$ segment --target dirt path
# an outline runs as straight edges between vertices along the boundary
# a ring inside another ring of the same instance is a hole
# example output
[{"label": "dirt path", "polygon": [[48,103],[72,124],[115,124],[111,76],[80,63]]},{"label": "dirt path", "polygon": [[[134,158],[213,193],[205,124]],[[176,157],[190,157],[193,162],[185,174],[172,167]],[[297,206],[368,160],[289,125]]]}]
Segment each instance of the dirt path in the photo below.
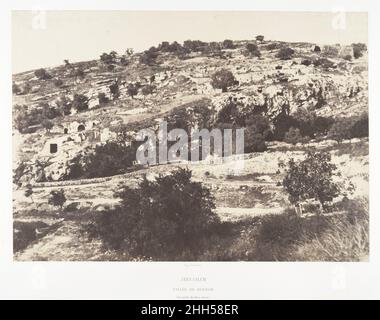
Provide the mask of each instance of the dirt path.
[{"label": "dirt path", "polygon": [[81,234],[80,225],[73,221],[64,221],[62,226],[54,232],[44,237],[21,252],[15,255],[15,260],[20,261],[92,261],[99,260],[98,256],[103,254],[100,241],[89,241],[86,237]]}]

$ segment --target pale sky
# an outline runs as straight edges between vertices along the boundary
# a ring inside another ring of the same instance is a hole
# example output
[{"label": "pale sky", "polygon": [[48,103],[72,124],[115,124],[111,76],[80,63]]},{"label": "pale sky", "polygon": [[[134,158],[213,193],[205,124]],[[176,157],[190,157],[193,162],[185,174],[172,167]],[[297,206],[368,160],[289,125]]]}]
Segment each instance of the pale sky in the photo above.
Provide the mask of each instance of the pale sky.
[{"label": "pale sky", "polygon": [[184,11],[180,12],[172,11],[137,11],[50,11],[43,13],[28,11],[14,11],[12,17],[12,68],[14,73],[25,71],[42,67],[49,67],[62,64],[64,59],[68,59],[72,62],[84,61],[98,58],[101,53],[114,50],[122,54],[127,48],[134,48],[135,52],[144,50],[157,45],[163,41],[175,41],[182,42],[186,40],[221,41],[225,39],[240,40],[254,39],[255,35],[262,34],[267,39],[297,42],[301,41],[324,44],[349,44],[355,42],[362,42],[367,43],[367,13],[348,13],[344,15],[339,13],[299,12],[242,12]]}]

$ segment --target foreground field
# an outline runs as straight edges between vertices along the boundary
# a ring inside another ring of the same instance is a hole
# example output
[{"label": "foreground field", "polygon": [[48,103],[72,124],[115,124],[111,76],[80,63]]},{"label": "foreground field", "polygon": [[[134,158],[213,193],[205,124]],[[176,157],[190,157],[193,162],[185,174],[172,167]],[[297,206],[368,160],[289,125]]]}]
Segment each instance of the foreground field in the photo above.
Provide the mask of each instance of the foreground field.
[{"label": "foreground field", "polygon": [[[356,200],[323,218],[322,228],[316,228],[315,215],[306,213],[304,217],[299,217],[285,208],[290,207],[287,197],[281,185],[282,174],[277,171],[275,163],[285,161],[291,157],[302,158],[305,152],[294,146],[286,145],[273,145],[271,151],[264,154],[254,154],[246,155],[245,168],[238,173],[232,174],[233,162],[225,164],[182,164],[157,166],[123,175],[108,178],[48,183],[38,184],[34,189],[34,203],[29,199],[22,197],[24,189],[16,190],[15,231],[15,259],[20,261],[41,260],[63,261],[104,260],[128,260],[135,259],[127,254],[103,248],[101,240],[89,237],[86,227],[98,212],[113,207],[120,201],[112,196],[120,184],[135,186],[144,174],[152,179],[160,173],[167,172],[178,167],[189,167],[193,172],[193,179],[200,182],[210,189],[216,200],[216,212],[221,220],[221,224],[204,244],[197,256],[189,256],[177,257],[177,260],[235,261],[290,260],[295,261],[308,260],[351,261],[368,259],[368,204],[363,198],[368,192],[368,140],[358,141],[347,141],[339,145],[326,146],[326,142],[316,144],[319,149],[331,150],[334,161],[343,175],[355,183],[355,194],[351,197]],[[50,191],[64,189],[68,201],[64,210],[56,210],[45,202]],[[143,260],[149,260],[149,257],[139,257]],[[288,148],[287,152],[283,152],[284,147]]]}]

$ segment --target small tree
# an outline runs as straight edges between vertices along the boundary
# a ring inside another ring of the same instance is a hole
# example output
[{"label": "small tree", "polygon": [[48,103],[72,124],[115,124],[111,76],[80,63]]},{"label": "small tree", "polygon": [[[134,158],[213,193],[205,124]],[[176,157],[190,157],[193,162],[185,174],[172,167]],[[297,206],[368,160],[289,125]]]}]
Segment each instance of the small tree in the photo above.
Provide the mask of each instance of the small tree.
[{"label": "small tree", "polygon": [[246,46],[246,48],[250,55],[256,57],[260,57],[261,55],[261,54],[257,45],[253,43],[248,43]]},{"label": "small tree", "polygon": [[221,69],[213,74],[211,83],[214,88],[218,89],[222,89],[222,92],[227,92],[227,88],[236,84],[236,80],[234,76],[231,71],[225,69]]},{"label": "small tree", "polygon": [[288,163],[285,176],[283,181],[283,185],[289,196],[289,200],[292,204],[297,205],[306,200],[313,199],[319,201],[324,212],[326,209],[326,204],[343,193],[342,192],[340,184],[334,181],[334,177],[341,175],[337,172],[337,168],[331,161],[331,155],[326,152],[321,152],[309,151],[305,160],[297,162],[292,158]]},{"label": "small tree", "polygon": [[141,90],[142,94],[145,96],[152,94],[155,89],[155,86],[153,85],[145,85]]},{"label": "small tree", "polygon": [[256,40],[260,42],[263,42],[264,40],[264,36],[262,35],[258,35],[257,37],[256,35]]},{"label": "small tree", "polygon": [[101,106],[103,106],[109,103],[109,99],[106,95],[106,94],[102,92],[98,94],[98,99],[100,107]]},{"label": "small tree", "polygon": [[50,120],[46,119],[45,118],[42,122],[42,125],[45,130],[49,133],[50,133],[50,131],[53,127],[54,126],[52,122]]},{"label": "small tree", "polygon": [[114,100],[118,99],[120,96],[120,91],[119,84],[116,82],[115,82],[109,86],[110,91],[112,96]]},{"label": "small tree", "polygon": [[134,83],[133,85],[132,83],[128,85],[127,90],[128,95],[132,97],[133,100],[134,96],[138,94],[138,88]]},{"label": "small tree", "polygon": [[276,57],[282,60],[287,60],[291,59],[293,55],[295,52],[292,48],[288,47],[284,48],[281,48],[277,54]]},{"label": "small tree", "polygon": [[82,112],[87,111],[89,107],[88,103],[89,101],[87,97],[85,95],[81,94],[75,94],[74,97],[72,104],[72,107],[78,111],[78,112]]},{"label": "small tree", "polygon": [[63,81],[61,79],[57,78],[55,79],[54,80],[54,85],[57,87],[61,87],[63,85]]},{"label": "small tree", "polygon": [[48,200],[48,204],[58,207],[62,210],[63,207],[67,200],[63,189],[59,190],[54,190],[50,192],[49,198]]}]

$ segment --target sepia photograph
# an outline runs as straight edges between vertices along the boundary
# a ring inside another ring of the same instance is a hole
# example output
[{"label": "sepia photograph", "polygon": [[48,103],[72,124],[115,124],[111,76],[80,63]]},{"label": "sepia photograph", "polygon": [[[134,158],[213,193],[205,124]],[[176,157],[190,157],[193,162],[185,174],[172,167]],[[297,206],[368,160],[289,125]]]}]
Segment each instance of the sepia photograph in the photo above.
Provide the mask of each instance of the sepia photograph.
[{"label": "sepia photograph", "polygon": [[15,11],[11,12],[13,193],[13,261],[226,262],[370,262],[369,219],[368,13],[364,12],[239,11]]}]

